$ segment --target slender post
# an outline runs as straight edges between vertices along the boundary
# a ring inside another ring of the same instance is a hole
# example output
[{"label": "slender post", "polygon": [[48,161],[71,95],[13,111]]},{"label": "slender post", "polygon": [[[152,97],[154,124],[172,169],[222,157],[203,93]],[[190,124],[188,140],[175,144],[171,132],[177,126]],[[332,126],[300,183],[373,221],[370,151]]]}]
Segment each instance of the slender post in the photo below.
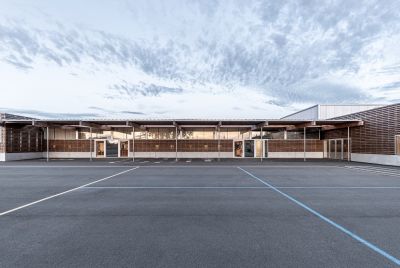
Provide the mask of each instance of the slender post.
[{"label": "slender post", "polygon": [[88,128],[90,129],[90,161],[92,161],[92,150],[93,152],[92,147],[92,127]]},{"label": "slender post", "polygon": [[348,132],[347,130],[348,134],[347,132],[348,136],[347,134],[348,138],[347,143],[348,149],[347,147],[348,151],[347,153],[348,155],[347,159],[349,163],[350,161],[350,127],[348,127]]},{"label": "slender post", "polygon": [[176,125],[175,130],[175,149],[176,163],[178,160],[178,129]]},{"label": "slender post", "polygon": [[47,125],[46,134],[47,140],[46,138],[47,146],[46,145],[47,148],[46,161],[49,162],[49,128]]},{"label": "slender post", "polygon": [[135,129],[133,125],[132,130],[132,138],[133,136],[132,143],[132,161],[134,164],[135,160]]},{"label": "slender post", "polygon": [[261,143],[261,148],[262,152],[261,153],[261,162],[263,162],[264,154],[264,147],[263,132],[263,128],[261,125],[261,131],[260,135]]},{"label": "slender post", "polygon": [[220,161],[220,127],[217,127],[218,131],[218,161]]},{"label": "slender post", "polygon": [[306,161],[306,127],[304,127],[304,161]]}]

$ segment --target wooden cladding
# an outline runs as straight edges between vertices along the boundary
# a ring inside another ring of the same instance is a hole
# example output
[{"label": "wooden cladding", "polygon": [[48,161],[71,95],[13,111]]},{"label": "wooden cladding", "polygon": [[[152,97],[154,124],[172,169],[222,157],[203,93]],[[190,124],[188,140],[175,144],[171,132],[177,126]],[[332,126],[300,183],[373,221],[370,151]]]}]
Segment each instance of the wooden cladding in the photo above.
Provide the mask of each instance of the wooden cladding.
[{"label": "wooden cladding", "polygon": [[[90,152],[90,140],[49,140],[49,151],[52,152]],[[94,144],[92,140],[92,151],[94,151]]]},{"label": "wooden cladding", "polygon": [[[351,128],[350,134],[353,153],[370,154],[378,154],[395,155],[395,136],[400,134],[400,104],[394,104],[345,116],[339,117],[334,119],[360,119],[364,121],[364,126]],[[325,138],[337,137],[340,138],[347,138],[347,129],[345,135],[342,130],[336,130],[334,131],[330,131],[325,134]]]},{"label": "wooden cladding", "polygon": [[6,131],[4,127],[0,126],[0,153],[4,153],[6,149],[5,150],[6,146]]},{"label": "wooden cladding", "polygon": [[[176,140],[135,140],[135,152],[175,152]],[[218,140],[178,140],[178,152],[218,152]],[[220,140],[220,152],[232,152],[233,148],[233,140]],[[132,139],[130,142],[130,152],[133,152]]]},{"label": "wooden cladding", "polygon": [[43,131],[38,128],[32,128],[10,127],[6,126],[5,131],[2,131],[5,136],[5,150],[7,153],[24,152],[43,152],[45,149],[43,138]]},{"label": "wooden cladding", "polygon": [[[269,140],[268,143],[268,151],[271,152],[303,152],[304,150],[304,140]],[[323,152],[324,150],[324,141],[320,140],[306,140],[306,152]]]}]

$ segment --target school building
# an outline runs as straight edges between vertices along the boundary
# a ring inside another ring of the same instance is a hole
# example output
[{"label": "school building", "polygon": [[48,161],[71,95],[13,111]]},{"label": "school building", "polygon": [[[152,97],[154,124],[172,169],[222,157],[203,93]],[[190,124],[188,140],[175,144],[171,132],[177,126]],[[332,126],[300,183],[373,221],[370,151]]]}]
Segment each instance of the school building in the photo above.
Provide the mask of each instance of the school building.
[{"label": "school building", "polygon": [[38,119],[9,114],[0,114],[0,161],[6,161],[41,158],[51,159],[56,158],[133,158],[171,158],[175,159],[190,158],[220,159],[225,158],[258,158],[262,160],[281,158],[316,159],[323,158],[393,165],[400,165],[400,103],[390,105],[317,105],[279,119],[162,119]]}]

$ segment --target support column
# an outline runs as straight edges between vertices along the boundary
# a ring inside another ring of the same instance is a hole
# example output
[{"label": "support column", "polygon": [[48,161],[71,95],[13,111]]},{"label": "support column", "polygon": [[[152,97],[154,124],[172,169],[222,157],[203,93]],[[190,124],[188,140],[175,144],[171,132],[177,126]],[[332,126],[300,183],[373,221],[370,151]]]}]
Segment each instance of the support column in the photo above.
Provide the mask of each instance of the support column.
[{"label": "support column", "polygon": [[348,151],[347,153],[348,155],[347,159],[349,163],[350,161],[350,145],[351,147],[350,140],[350,127],[347,128],[348,132],[347,130],[348,134],[347,132],[348,136],[347,134],[348,138],[347,144],[348,148],[347,147]]},{"label": "support column", "polygon": [[178,161],[178,128],[176,125],[175,130],[175,148],[176,162]]},{"label": "support column", "polygon": [[46,140],[47,144],[46,149],[47,147],[46,161],[49,162],[49,128],[47,125],[46,131],[46,135],[47,139]]},{"label": "support column", "polygon": [[261,162],[263,162],[264,154],[264,147],[263,132],[263,127],[261,126],[260,136],[261,142],[261,146],[262,144],[261,149],[262,147],[261,151],[262,149],[261,156]]},{"label": "support column", "polygon": [[304,127],[304,161],[306,161],[306,127]]},{"label": "support column", "polygon": [[132,130],[132,138],[133,136],[132,141],[132,161],[134,164],[135,160],[135,129],[133,125]]},{"label": "support column", "polygon": [[92,127],[88,128],[90,129],[90,161],[92,161],[92,150],[93,152],[92,148],[93,150],[92,145]]},{"label": "support column", "polygon": [[220,161],[220,127],[217,127],[218,131],[218,161]]}]

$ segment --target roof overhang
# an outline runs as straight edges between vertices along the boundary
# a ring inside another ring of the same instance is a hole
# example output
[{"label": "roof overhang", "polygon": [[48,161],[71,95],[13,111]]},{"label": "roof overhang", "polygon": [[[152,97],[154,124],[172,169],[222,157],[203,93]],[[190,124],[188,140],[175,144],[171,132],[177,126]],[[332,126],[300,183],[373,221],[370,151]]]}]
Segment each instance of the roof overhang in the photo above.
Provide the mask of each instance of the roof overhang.
[{"label": "roof overhang", "polygon": [[75,128],[88,128],[108,130],[115,128],[129,128],[133,127],[143,129],[155,127],[162,127],[195,128],[242,128],[251,130],[270,129],[275,129],[294,130],[306,128],[318,128],[324,130],[329,130],[361,126],[365,123],[361,120],[296,120],[274,119],[214,119],[178,119],[174,120],[158,119],[150,119],[146,120],[142,119],[126,119],[122,120],[116,119],[89,119],[85,120],[65,119],[57,119],[45,120],[37,119],[33,120],[25,119],[3,119],[0,123],[5,124],[23,125],[24,126],[29,125],[37,127],[52,127]]}]

